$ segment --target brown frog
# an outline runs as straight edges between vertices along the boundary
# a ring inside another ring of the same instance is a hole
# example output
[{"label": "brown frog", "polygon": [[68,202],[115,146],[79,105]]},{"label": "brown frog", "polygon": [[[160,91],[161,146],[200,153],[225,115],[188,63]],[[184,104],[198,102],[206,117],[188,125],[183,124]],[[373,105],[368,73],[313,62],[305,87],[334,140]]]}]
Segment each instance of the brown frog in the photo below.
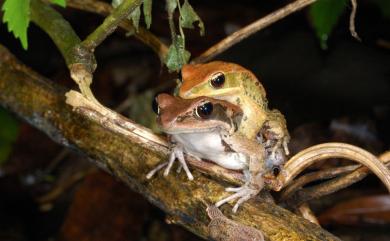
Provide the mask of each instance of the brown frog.
[{"label": "brown frog", "polygon": [[[245,184],[237,188],[227,188],[226,190],[235,193],[216,203],[217,207],[229,201],[238,199],[232,210],[236,212],[239,206],[245,201],[258,194],[263,187],[263,175],[265,171],[264,158],[264,149],[259,143],[254,140],[250,140],[236,131],[242,119],[243,112],[239,107],[228,102],[207,97],[201,97],[187,100],[165,94],[161,94],[156,98],[158,105],[158,112],[157,123],[164,132],[168,134],[171,142],[171,154],[164,175],[168,175],[175,159],[177,158],[191,181],[193,177],[186,163],[185,155],[191,156],[199,160],[206,159],[228,169],[242,171],[245,178]],[[152,169],[152,174],[156,171]]]}]

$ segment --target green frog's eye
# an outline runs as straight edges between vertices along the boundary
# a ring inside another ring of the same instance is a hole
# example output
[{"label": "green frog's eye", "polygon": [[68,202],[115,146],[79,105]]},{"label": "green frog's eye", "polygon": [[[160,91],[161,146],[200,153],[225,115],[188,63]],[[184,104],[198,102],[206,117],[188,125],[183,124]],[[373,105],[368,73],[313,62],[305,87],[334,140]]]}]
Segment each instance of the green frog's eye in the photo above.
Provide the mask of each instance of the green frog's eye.
[{"label": "green frog's eye", "polygon": [[210,82],[211,85],[215,88],[221,88],[225,82],[225,75],[221,72],[214,74],[211,79]]},{"label": "green frog's eye", "polygon": [[198,107],[197,107],[196,111],[196,115],[201,118],[204,119],[206,119],[212,114],[213,110],[213,106],[211,102],[208,102],[204,104]]}]

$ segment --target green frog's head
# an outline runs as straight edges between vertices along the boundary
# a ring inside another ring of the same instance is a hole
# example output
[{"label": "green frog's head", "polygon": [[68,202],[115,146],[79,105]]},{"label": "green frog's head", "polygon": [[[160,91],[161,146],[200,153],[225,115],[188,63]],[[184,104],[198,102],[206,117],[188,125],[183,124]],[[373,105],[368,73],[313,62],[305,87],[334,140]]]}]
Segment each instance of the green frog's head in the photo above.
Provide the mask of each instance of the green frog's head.
[{"label": "green frog's head", "polygon": [[186,99],[190,99],[201,96],[205,96],[214,97],[220,99],[226,99],[248,94],[249,91],[251,95],[258,95],[262,98],[265,98],[266,94],[264,88],[252,72],[237,64],[219,61],[216,61],[204,64],[192,64],[184,65],[181,72],[182,78],[182,83],[179,89],[179,96]]}]

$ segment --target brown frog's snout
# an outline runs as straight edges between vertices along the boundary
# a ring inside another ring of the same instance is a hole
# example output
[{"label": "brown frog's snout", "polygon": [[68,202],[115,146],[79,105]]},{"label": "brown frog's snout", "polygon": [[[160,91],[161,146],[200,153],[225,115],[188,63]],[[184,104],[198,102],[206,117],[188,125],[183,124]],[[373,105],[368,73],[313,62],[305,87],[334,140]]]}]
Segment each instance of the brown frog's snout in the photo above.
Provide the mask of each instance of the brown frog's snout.
[{"label": "brown frog's snout", "polygon": [[175,97],[165,93],[161,93],[163,94],[160,94],[156,97],[156,101],[159,109],[162,110],[163,110],[170,106],[174,104],[175,100]]}]

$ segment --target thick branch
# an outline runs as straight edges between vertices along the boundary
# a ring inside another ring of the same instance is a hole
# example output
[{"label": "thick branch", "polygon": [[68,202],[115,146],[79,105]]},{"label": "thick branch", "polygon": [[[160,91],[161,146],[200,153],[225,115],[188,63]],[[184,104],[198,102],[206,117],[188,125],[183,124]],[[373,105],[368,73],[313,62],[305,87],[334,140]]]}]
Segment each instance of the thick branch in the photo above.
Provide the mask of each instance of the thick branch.
[{"label": "thick branch", "polygon": [[[218,182],[194,171],[195,181],[188,181],[185,175],[179,174],[173,174],[165,178],[160,175],[152,180],[146,180],[145,176],[147,172],[159,162],[166,160],[166,148],[158,141],[159,137],[147,138],[142,133],[149,131],[131,122],[127,126],[135,129],[130,136],[125,136],[111,132],[100,123],[90,121],[87,117],[74,112],[65,102],[65,91],[17,62],[6,49],[0,46],[0,104],[12,111],[45,133],[54,140],[88,155],[97,165],[115,175],[133,189],[144,195],[148,200],[162,209],[170,216],[169,220],[174,223],[178,223],[200,236],[207,237],[208,233],[207,225],[210,221],[206,212],[206,203],[214,203],[223,196],[228,195],[224,191],[225,186]],[[242,206],[239,212],[233,216],[229,205],[223,208],[224,214],[236,221],[262,230],[267,238],[271,240],[339,240],[318,226],[307,221],[272,203],[256,200],[252,200]]]},{"label": "thick branch", "polygon": [[264,17],[252,23],[228,36],[219,42],[208,49],[199,56],[191,61],[193,63],[201,63],[206,62],[212,59],[229,48],[238,43],[244,39],[265,28],[289,15],[315,2],[317,0],[296,0],[295,2],[291,3]]}]

